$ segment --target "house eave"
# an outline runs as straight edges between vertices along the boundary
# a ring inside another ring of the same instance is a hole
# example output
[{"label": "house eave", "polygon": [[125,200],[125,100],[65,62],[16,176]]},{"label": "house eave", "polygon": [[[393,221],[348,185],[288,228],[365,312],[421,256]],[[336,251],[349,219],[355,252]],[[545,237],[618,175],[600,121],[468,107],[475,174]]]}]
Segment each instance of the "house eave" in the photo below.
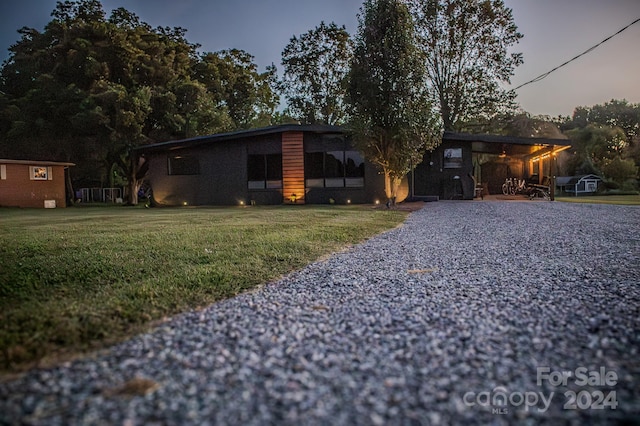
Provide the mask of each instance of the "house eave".
[{"label": "house eave", "polygon": [[321,133],[325,134],[340,133],[344,133],[345,129],[339,126],[321,125],[310,125],[286,124],[238,131],[202,136],[179,140],[175,140],[136,147],[134,150],[141,153],[159,151],[170,150],[226,141],[281,133],[292,132]]}]

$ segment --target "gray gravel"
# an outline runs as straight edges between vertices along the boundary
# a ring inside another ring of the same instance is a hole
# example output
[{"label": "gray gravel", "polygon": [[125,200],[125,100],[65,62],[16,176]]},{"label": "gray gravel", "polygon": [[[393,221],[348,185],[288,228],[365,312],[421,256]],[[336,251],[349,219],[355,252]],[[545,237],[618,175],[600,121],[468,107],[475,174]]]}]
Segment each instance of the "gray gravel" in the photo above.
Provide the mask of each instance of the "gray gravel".
[{"label": "gray gravel", "polygon": [[[50,369],[32,371],[15,381],[0,383],[0,423],[52,425],[83,424],[161,425],[206,424],[252,425],[285,424],[377,425],[388,424],[626,424],[640,421],[640,208],[632,207],[539,202],[430,202],[409,217],[403,226],[294,273],[258,290],[170,320],[152,332],[134,338],[99,355]],[[556,387],[544,377],[538,384],[538,368],[546,368],[553,379],[565,370],[574,374]],[[590,376],[606,371],[608,383],[582,383],[581,373]],[[578,406],[572,410],[569,390],[576,393]],[[533,396],[551,399],[547,407],[541,399],[535,404]]]}]

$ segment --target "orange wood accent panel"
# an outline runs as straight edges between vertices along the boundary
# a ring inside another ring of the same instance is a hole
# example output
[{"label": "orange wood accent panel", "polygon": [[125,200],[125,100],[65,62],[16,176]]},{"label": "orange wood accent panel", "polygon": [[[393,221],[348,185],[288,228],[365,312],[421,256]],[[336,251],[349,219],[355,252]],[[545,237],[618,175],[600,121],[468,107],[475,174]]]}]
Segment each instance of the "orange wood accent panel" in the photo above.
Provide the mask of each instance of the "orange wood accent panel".
[{"label": "orange wood accent panel", "polygon": [[[282,156],[283,178],[283,202],[286,204],[305,204],[305,198],[304,155],[303,136],[303,132],[286,132],[282,134]],[[295,194],[295,201],[293,201],[293,194]]]}]

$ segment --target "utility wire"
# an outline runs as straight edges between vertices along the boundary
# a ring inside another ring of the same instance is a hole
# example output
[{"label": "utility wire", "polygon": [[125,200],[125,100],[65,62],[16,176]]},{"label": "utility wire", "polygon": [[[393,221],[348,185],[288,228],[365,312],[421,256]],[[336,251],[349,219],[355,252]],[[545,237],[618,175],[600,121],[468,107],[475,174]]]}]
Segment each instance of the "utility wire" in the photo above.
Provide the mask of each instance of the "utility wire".
[{"label": "utility wire", "polygon": [[543,74],[535,78],[520,85],[513,89],[514,91],[519,89],[526,85],[542,80],[555,71],[561,68],[588,53],[592,51],[598,47],[624,31],[636,23],[640,22],[640,17],[629,24],[612,35],[606,38],[597,44],[591,47],[585,51],[558,66]]}]

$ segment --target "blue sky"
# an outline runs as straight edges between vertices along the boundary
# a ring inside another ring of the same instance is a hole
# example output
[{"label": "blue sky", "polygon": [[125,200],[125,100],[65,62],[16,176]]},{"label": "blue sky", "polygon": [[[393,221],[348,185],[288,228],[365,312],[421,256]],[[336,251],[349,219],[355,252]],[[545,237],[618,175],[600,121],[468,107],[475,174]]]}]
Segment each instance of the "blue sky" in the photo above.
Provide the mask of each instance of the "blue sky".
[{"label": "blue sky", "polygon": [[[352,35],[357,31],[357,16],[362,0],[102,0],[107,16],[113,8],[125,7],[153,26],[181,26],[188,30],[187,37],[190,42],[202,44],[202,51],[215,51],[231,48],[243,49],[253,55],[261,70],[272,62],[280,69],[281,52],[292,36],[301,34],[315,27],[322,21],[344,25]],[[504,0],[508,7],[512,8],[516,24],[525,37],[515,49],[524,54],[525,63],[517,69],[512,81],[514,87],[547,71],[594,45],[640,16],[640,0]],[[518,100],[524,109],[533,114],[570,115],[576,106],[587,106],[623,98],[635,103],[640,102],[640,22],[582,58],[555,72],[540,82],[518,89]],[[2,0],[0,6],[0,57],[3,61],[8,55],[7,48],[18,40],[17,30],[24,26],[42,30],[56,4],[56,0]]]}]

